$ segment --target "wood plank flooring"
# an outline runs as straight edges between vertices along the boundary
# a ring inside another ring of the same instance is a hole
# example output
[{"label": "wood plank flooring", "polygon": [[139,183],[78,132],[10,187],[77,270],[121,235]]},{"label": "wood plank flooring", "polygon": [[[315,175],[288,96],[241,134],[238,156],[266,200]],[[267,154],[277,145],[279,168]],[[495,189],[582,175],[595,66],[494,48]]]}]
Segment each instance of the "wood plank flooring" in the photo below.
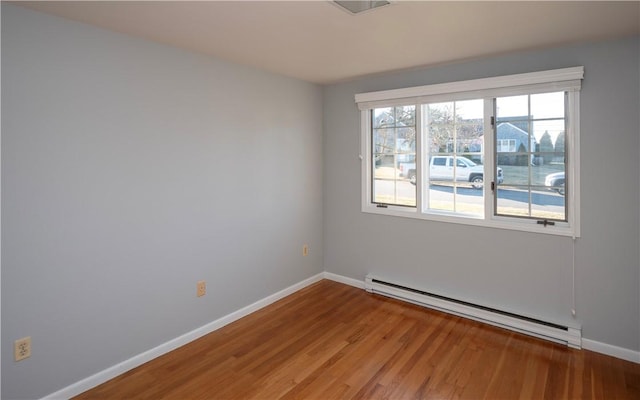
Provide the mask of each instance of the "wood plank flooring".
[{"label": "wood plank flooring", "polygon": [[640,365],[585,350],[581,351],[380,296],[331,281],[323,280],[183,347],[147,363],[81,395],[77,399],[448,399],[640,399]]}]

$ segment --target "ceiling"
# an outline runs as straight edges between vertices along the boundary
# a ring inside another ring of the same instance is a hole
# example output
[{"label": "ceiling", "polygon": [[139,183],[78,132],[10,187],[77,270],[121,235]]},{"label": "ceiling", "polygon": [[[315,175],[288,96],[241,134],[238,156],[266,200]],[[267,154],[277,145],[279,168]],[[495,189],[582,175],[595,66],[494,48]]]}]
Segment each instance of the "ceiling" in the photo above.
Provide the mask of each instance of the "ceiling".
[{"label": "ceiling", "polygon": [[22,6],[186,49],[215,56],[221,59],[252,66],[314,83],[327,84],[379,73],[409,69],[525,50],[549,47],[585,41],[595,41],[640,34],[640,1],[615,2],[569,1],[527,2],[393,1],[391,5],[352,16],[329,1],[153,1],[65,2],[49,1],[45,2],[19,2]]}]

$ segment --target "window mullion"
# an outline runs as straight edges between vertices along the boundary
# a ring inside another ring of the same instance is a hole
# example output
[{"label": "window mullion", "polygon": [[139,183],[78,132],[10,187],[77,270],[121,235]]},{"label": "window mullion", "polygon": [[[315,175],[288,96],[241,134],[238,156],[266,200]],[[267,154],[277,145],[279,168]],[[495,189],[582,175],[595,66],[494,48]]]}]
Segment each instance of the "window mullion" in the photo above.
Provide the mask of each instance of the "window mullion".
[{"label": "window mullion", "polygon": [[[415,104],[415,111],[416,148],[415,161],[416,185],[416,209],[418,213],[422,213],[424,210],[423,196],[428,199],[428,193],[425,194],[425,191],[423,186],[424,178],[422,166],[423,152],[423,142],[429,142],[426,140],[423,141],[423,121],[422,108],[419,104]],[[428,191],[428,185],[427,187],[427,193]]]},{"label": "window mullion", "polygon": [[[484,141],[484,147],[483,151],[484,161],[484,169],[485,183],[483,188],[484,194],[484,213],[485,219],[489,219],[493,216],[496,205],[496,200],[495,192],[492,191],[491,182],[495,182],[495,172],[497,165],[494,158],[496,141],[495,140],[495,123],[491,124],[494,119],[495,99],[484,99],[484,133],[483,137]],[[494,189],[497,191],[497,184]]]},{"label": "window mullion", "polygon": [[392,152],[393,156],[393,166],[392,164],[393,172],[393,198],[392,203],[397,205],[399,201],[398,178],[397,171],[399,166],[398,147],[398,124],[397,126],[398,118],[398,110],[394,106],[393,111],[394,124],[393,129],[393,148]]},{"label": "window mullion", "polygon": [[[533,217],[532,206],[533,201],[532,186],[532,169],[531,162],[527,162],[527,170],[528,178],[527,176],[528,188],[528,216],[529,218]],[[533,125],[531,105],[531,95],[527,95],[528,122],[528,126],[529,126],[527,139],[528,141],[528,153],[529,159],[532,150],[531,147],[531,136],[535,134],[533,132],[534,127]]]},{"label": "window mullion", "polygon": [[457,117],[457,110],[456,103],[454,100],[453,105],[453,145],[451,154],[452,156],[453,177],[452,181],[453,207],[453,211],[454,213],[458,212],[458,206],[457,202],[458,198],[457,181],[457,159],[458,155],[457,148],[458,148],[457,143],[458,130]]}]

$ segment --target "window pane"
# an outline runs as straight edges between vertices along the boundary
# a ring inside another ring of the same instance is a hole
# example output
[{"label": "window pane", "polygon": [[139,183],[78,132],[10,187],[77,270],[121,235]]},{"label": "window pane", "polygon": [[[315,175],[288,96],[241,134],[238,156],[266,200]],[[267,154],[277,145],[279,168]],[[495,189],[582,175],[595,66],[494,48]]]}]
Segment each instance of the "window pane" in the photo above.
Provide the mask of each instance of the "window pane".
[{"label": "window pane", "polygon": [[483,123],[481,119],[480,121],[467,123],[462,123],[457,125],[456,134],[456,151],[461,152],[470,153],[475,152],[480,153],[482,148],[483,136]]},{"label": "window pane", "polygon": [[470,121],[476,120],[474,121],[482,120],[484,116],[484,101],[480,99],[473,100],[461,101],[455,102],[456,114],[461,120]]},{"label": "window pane", "polygon": [[[503,183],[498,182],[496,196],[496,214],[500,215],[566,221],[566,210],[563,185],[561,189],[550,186],[547,177],[553,174],[561,174],[564,186],[565,157],[564,145],[565,119],[565,94],[561,92],[525,96],[506,97],[496,99],[496,106],[499,117],[495,135],[496,145],[495,150],[497,166],[503,170]],[[554,183],[560,184],[560,179],[555,179]],[[527,110],[530,104],[532,109]]]},{"label": "window pane", "polygon": [[391,166],[376,166],[374,172],[373,192],[374,196],[373,202],[377,203],[397,205],[412,206],[416,206],[416,186],[411,183],[408,178],[404,179],[401,176],[400,170]]},{"label": "window pane", "polygon": [[564,100],[565,96],[564,92],[557,92],[553,93],[547,93],[531,95],[531,116],[536,119],[559,118],[564,118],[565,111],[564,104]]},{"label": "window pane", "polygon": [[472,215],[480,216],[484,215],[484,203],[482,190],[479,190],[469,186],[467,187],[457,187],[455,209],[456,212]]},{"label": "window pane", "polygon": [[453,122],[453,118],[454,102],[448,102],[446,103],[436,103],[427,105],[427,118],[430,124],[450,124]]},{"label": "window pane", "polygon": [[525,118],[529,115],[528,102],[528,97],[526,94],[521,96],[516,96],[504,97],[496,99],[497,119],[499,121],[504,118],[524,117]]},{"label": "window pane", "polygon": [[533,189],[532,200],[532,217],[542,219],[565,221],[565,196],[561,195],[557,192],[553,193],[548,192],[545,187],[536,187]]},{"label": "window pane", "polygon": [[454,127],[450,125],[438,125],[434,124],[429,126],[429,141],[428,139],[430,153],[451,153],[454,149],[454,140],[455,134]]},{"label": "window pane", "polygon": [[424,162],[426,175],[423,179],[424,186],[427,190],[424,207],[430,210],[478,216],[484,216],[484,198],[483,193],[484,167],[480,164],[483,158],[484,110],[484,101],[480,100],[427,104],[423,105],[423,115],[427,116],[424,129],[425,141],[428,145],[429,155],[425,154]]},{"label": "window pane", "polygon": [[391,127],[395,126],[395,122],[393,114],[394,114],[394,109],[390,107],[388,108],[381,108],[373,110],[373,128],[382,128],[391,126]]},{"label": "window pane", "polygon": [[416,132],[414,127],[403,127],[397,128],[396,135],[397,135],[396,146],[396,151],[399,153],[415,153],[416,147],[416,138],[415,136]]},{"label": "window pane", "polygon": [[396,126],[415,126],[415,106],[402,106],[395,108],[395,114]]},{"label": "window pane", "polygon": [[432,210],[444,211],[455,212],[454,203],[455,199],[453,181],[440,181],[429,186],[429,197],[428,208]]}]

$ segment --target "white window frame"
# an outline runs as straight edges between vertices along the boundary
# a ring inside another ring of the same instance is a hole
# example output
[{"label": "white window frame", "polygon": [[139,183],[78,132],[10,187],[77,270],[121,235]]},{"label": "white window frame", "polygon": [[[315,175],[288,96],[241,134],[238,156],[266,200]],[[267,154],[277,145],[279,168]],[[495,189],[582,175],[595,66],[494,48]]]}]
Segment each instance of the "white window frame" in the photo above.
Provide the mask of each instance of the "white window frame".
[{"label": "white window frame", "polygon": [[[584,68],[580,66],[568,68],[423,86],[355,94],[355,100],[361,112],[361,186],[362,212],[435,221],[574,237],[580,237],[580,145],[580,95],[581,83],[584,76]],[[421,104],[429,103],[472,99],[485,99],[484,171],[485,181],[484,189],[485,217],[467,216],[424,209],[420,181],[416,187],[416,208],[411,207],[388,205],[381,207],[372,201],[371,110],[375,108],[406,105],[416,105],[416,170],[424,176],[426,166],[422,165],[424,152],[422,127]],[[563,91],[568,92],[567,119],[567,131],[565,135],[565,145],[568,156],[565,162],[565,174],[567,185],[565,200],[568,204],[567,222],[555,222],[555,225],[539,225],[536,219],[522,218],[494,215],[493,193],[488,182],[494,181],[494,135],[489,116],[493,116],[492,98],[499,97],[550,92]]]}]

